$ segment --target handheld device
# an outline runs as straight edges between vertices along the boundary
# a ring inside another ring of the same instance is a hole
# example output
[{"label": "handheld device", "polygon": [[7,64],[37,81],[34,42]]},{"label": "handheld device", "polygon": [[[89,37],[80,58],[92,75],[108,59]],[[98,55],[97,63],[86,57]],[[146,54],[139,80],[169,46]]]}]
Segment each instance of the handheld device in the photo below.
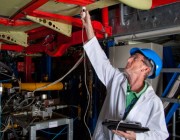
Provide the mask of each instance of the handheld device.
[{"label": "handheld device", "polygon": [[82,7],[81,15],[81,19],[84,19],[86,15],[86,11],[85,13],[86,9],[86,7]]},{"label": "handheld device", "polygon": [[116,129],[118,130],[125,131],[129,130],[127,131],[133,131],[137,133],[139,133],[149,131],[149,128],[147,127],[142,127],[140,122],[130,122],[124,121],[110,120],[106,120],[102,122],[102,125],[106,126],[107,128],[111,130],[116,130]]}]

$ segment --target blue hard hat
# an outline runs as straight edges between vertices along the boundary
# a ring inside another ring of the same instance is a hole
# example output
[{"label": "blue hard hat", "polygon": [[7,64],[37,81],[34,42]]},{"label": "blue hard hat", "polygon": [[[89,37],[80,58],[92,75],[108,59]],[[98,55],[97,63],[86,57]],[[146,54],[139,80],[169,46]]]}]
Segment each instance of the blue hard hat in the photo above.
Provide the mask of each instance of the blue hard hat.
[{"label": "blue hard hat", "polygon": [[154,51],[150,49],[144,48],[143,49],[139,48],[132,48],[130,51],[130,55],[132,55],[138,52],[142,53],[149,61],[150,59],[150,63],[151,62],[153,66],[153,70],[152,74],[147,77],[150,79],[152,79],[156,77],[160,74],[162,67],[162,61],[158,54]]}]

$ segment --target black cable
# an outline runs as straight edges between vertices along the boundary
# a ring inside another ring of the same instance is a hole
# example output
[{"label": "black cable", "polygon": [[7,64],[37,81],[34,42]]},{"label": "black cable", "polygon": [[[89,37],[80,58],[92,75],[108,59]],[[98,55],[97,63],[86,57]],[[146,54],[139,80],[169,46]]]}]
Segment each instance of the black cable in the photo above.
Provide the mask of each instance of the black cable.
[{"label": "black cable", "polygon": [[19,138],[17,134],[16,133],[15,128],[14,130],[13,120],[11,119],[13,119],[10,115],[10,123],[12,127],[12,129],[11,129],[16,139],[17,140],[19,140]]}]

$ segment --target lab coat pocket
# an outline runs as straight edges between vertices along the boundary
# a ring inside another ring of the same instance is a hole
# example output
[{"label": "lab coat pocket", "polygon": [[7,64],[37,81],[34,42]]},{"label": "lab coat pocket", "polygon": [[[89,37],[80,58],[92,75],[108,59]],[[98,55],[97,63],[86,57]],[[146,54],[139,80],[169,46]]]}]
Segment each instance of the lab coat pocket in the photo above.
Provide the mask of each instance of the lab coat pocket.
[{"label": "lab coat pocket", "polygon": [[148,116],[149,116],[147,112],[143,111],[140,110],[137,114],[136,116],[136,120],[141,123],[142,126],[145,126],[146,125],[148,120]]},{"label": "lab coat pocket", "polygon": [[127,117],[127,120],[132,121],[140,122],[142,125],[143,126],[145,126],[146,125],[148,120],[149,112],[147,109],[139,108],[134,107],[130,112]]}]

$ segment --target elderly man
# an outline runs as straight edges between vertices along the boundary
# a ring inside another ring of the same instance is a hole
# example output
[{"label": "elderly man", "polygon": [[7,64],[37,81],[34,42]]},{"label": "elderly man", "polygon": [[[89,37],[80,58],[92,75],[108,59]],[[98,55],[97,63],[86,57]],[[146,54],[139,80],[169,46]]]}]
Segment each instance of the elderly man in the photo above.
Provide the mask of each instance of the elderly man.
[{"label": "elderly man", "polygon": [[[159,75],[162,67],[162,62],[159,56],[153,51],[149,49],[132,48],[130,51],[130,55],[131,55],[127,61],[127,64],[123,72],[119,71],[119,69],[115,68],[111,65],[109,60],[100,46],[94,34],[93,28],[91,22],[90,16],[88,11],[84,11],[86,12],[86,16],[82,19],[84,27],[85,27],[88,40],[84,46],[85,51],[93,66],[99,78],[106,87],[107,91],[107,95],[100,113],[95,130],[93,136],[93,140],[122,140],[126,139],[131,140],[164,140],[168,138],[168,133],[166,125],[165,120],[164,112],[162,102],[156,94],[152,87],[146,80],[146,78],[154,78]],[[148,127],[149,131],[142,133],[137,133],[133,131],[128,131],[110,130],[106,127],[101,124],[105,119],[118,120],[135,121],[141,123],[143,127]]]}]

